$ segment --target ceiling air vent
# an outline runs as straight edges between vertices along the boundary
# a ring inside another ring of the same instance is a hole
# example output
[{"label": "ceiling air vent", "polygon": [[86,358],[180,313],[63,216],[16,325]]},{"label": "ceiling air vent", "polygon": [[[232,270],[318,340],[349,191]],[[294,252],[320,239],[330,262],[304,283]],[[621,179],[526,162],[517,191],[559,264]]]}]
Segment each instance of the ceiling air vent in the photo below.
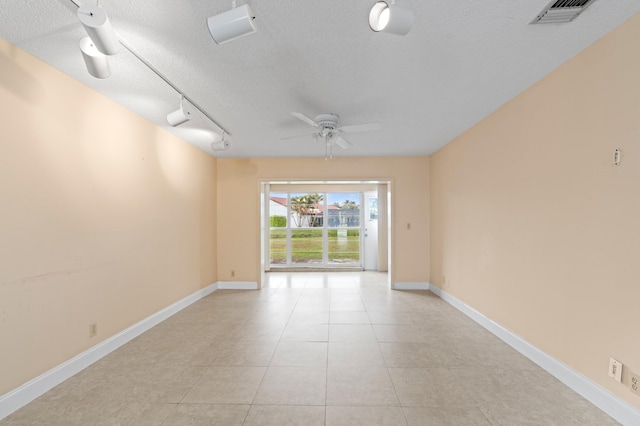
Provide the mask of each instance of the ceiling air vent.
[{"label": "ceiling air vent", "polygon": [[572,21],[574,19],[596,0],[554,0],[542,10],[530,24],[557,23],[564,23]]}]

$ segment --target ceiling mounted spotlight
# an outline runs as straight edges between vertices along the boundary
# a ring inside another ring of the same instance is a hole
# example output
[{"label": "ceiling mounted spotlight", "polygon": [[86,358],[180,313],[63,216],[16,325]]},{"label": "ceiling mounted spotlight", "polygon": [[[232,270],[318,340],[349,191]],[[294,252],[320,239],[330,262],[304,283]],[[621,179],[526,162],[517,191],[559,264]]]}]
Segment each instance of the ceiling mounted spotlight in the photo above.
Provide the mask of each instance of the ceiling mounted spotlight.
[{"label": "ceiling mounted spotlight", "polygon": [[383,1],[376,2],[371,9],[369,15],[369,23],[372,30],[376,32],[385,32],[400,35],[405,35],[411,30],[414,20],[414,15],[412,11],[395,5],[395,0],[389,2]]},{"label": "ceiling mounted spotlight", "polygon": [[89,36],[84,38],[80,40],[79,46],[88,72],[94,77],[102,79],[108,78],[111,74],[107,56],[106,56],[99,51]]},{"label": "ceiling mounted spotlight", "polygon": [[116,35],[105,12],[98,6],[89,4],[80,6],[77,12],[78,16],[86,31],[98,50],[105,55],[113,55],[119,52],[120,48],[120,44]]},{"label": "ceiling mounted spotlight", "polygon": [[253,21],[255,19],[249,6],[245,5],[238,7],[234,7],[230,10],[208,18],[207,23],[209,31],[215,42],[219,45],[253,33],[256,31]]},{"label": "ceiling mounted spotlight", "polygon": [[184,105],[184,99],[183,95],[180,95],[180,107],[176,110],[172,112],[167,115],[167,121],[171,126],[175,127],[184,123],[190,120],[192,116],[192,112],[191,108],[188,104]]},{"label": "ceiling mounted spotlight", "polygon": [[222,140],[218,141],[214,141],[211,145],[211,149],[214,151],[221,151],[229,149],[230,145],[230,143],[229,142],[225,140],[225,133],[223,130]]}]

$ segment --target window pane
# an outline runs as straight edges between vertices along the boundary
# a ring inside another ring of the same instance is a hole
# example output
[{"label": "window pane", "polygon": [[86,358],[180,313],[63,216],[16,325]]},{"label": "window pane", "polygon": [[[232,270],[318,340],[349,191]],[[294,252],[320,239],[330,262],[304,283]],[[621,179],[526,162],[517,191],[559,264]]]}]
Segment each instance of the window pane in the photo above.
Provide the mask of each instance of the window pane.
[{"label": "window pane", "polygon": [[377,220],[378,218],[378,199],[372,197],[368,199],[369,201],[369,220]]},{"label": "window pane", "polygon": [[291,237],[292,262],[300,264],[321,263],[323,256],[323,243],[322,230],[316,230],[312,229],[304,230],[299,230],[295,229],[291,231]]},{"label": "window pane", "polygon": [[360,264],[360,231],[357,229],[328,229],[328,258],[330,263],[351,264]]},{"label": "window pane", "polygon": [[323,202],[324,198],[323,194],[313,193],[301,194],[303,193],[292,193],[290,201],[291,207],[292,228],[299,227],[323,227]]},{"label": "window pane", "polygon": [[287,225],[287,194],[281,193],[275,193],[271,192],[270,195],[269,205],[270,225],[268,225],[272,228],[285,228]]},{"label": "window pane", "polygon": [[286,264],[286,230],[282,229],[283,230],[271,230],[270,233],[269,245],[270,247],[270,264]]},{"label": "window pane", "polygon": [[328,210],[328,225],[330,228],[353,227],[360,227],[360,193],[328,193],[328,199],[329,203]]}]

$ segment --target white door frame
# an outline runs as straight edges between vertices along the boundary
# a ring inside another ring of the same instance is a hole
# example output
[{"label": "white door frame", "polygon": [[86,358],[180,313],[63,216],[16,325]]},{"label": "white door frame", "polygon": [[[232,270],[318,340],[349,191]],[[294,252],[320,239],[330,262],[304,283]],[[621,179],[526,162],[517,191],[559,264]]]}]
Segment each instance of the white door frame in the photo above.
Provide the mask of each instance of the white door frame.
[{"label": "white door frame", "polygon": [[[261,179],[259,182],[260,222],[260,261],[258,266],[259,270],[259,288],[264,279],[263,274],[270,270],[269,259],[268,235],[269,229],[269,218],[268,203],[271,184],[301,184],[334,185],[338,184],[349,185],[380,185],[386,187],[385,212],[386,217],[382,218],[382,214],[380,214],[379,221],[379,227],[386,227],[387,231],[386,253],[386,260],[388,267],[388,284],[390,288],[395,278],[395,253],[394,246],[395,239],[393,229],[393,225],[394,201],[393,197],[394,187],[393,179],[387,178],[360,179],[346,180],[326,180],[319,182],[314,180],[294,179],[289,180],[288,179]],[[380,196],[384,195],[379,193],[379,206],[380,204]],[[385,223],[380,223],[380,219],[383,219]]]}]

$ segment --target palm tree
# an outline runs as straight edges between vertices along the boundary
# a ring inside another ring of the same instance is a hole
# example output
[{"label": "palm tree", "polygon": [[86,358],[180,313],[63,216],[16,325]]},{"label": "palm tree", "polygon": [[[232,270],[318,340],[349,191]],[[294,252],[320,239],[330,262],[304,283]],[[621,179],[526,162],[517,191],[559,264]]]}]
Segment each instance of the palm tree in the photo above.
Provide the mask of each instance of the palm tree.
[{"label": "palm tree", "polygon": [[305,217],[307,219],[309,227],[315,227],[319,220],[322,216],[322,212],[319,207],[320,204],[323,200],[323,195],[317,193],[295,196],[291,198],[291,209],[294,213],[294,221],[296,225],[301,228]]}]

